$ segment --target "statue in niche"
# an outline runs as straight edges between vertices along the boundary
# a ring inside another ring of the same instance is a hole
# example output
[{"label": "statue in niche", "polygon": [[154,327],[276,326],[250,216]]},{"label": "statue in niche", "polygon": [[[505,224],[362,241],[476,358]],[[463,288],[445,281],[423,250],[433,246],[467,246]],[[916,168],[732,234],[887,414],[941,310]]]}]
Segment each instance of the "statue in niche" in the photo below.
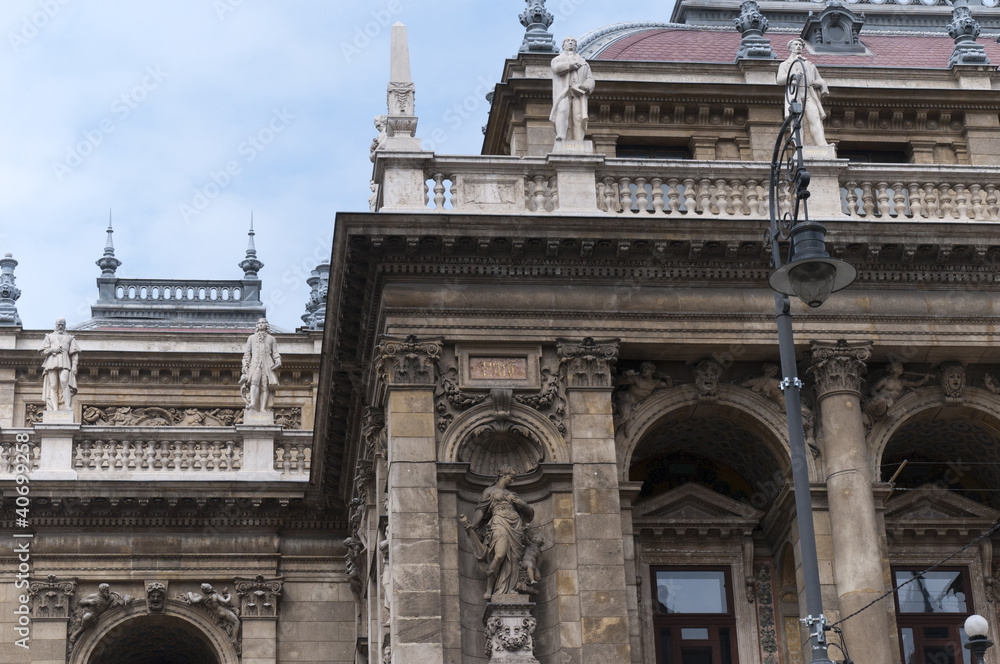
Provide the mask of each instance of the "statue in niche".
[{"label": "statue in niche", "polygon": [[584,141],[588,120],[588,97],[594,90],[595,82],[589,65],[585,59],[576,52],[577,42],[573,37],[567,37],[562,44],[562,52],[551,60],[553,87],[553,103],[550,119],[554,124],[556,133],[555,146],[557,150],[563,145],[565,140],[576,141]]},{"label": "statue in niche", "polygon": [[54,331],[45,335],[39,352],[43,355],[42,367],[43,373],[43,391],[47,411],[71,411],[71,398],[77,391],[77,368],[80,351],[74,336],[66,332],[66,321],[62,317],[55,321]]},{"label": "statue in niche", "polygon": [[101,615],[110,609],[124,606],[131,602],[132,598],[127,595],[121,595],[111,591],[108,583],[103,583],[98,586],[98,591],[82,597],[78,602],[70,623],[69,646],[71,651],[75,643],[84,632],[96,625]]},{"label": "statue in niche", "polygon": [[621,374],[616,382],[618,387],[614,396],[614,402],[616,406],[619,421],[623,427],[630,420],[637,405],[646,399],[656,390],[662,388],[669,388],[673,386],[673,381],[670,376],[656,371],[656,365],[648,361],[642,363],[638,372],[634,370],[626,370]]},{"label": "statue in niche", "polygon": [[[801,38],[796,38],[788,42],[789,57],[780,64],[777,75],[777,83],[784,87],[789,71],[794,71],[793,66],[796,61],[801,62],[805,72],[807,88],[800,87],[797,100],[803,107],[804,124],[812,140],[811,145],[822,146],[828,145],[825,136],[823,121],[827,115],[820,99],[830,93],[826,82],[819,74],[816,66],[807,59],[803,54],[805,43]],[[787,117],[789,110],[786,98],[785,115]],[[806,144],[805,133],[802,140]]]},{"label": "statue in niche", "polygon": [[211,614],[215,620],[227,633],[235,643],[239,632],[240,621],[228,590],[224,588],[222,595],[215,591],[210,584],[204,582],[201,586],[201,594],[194,592],[189,592],[178,597],[190,606],[201,606]]},{"label": "statue in niche", "polygon": [[463,514],[459,514],[459,521],[470,539],[476,557],[487,566],[486,572],[487,578],[484,599],[488,600],[497,595],[516,594],[520,565],[526,546],[526,525],[534,518],[534,510],[514,492],[507,489],[516,477],[516,472],[510,465],[503,465],[498,469],[496,482],[484,490],[472,522]]},{"label": "statue in niche", "polygon": [[243,398],[249,410],[259,412],[271,412],[274,396],[279,382],[276,371],[281,367],[281,359],[275,338],[269,333],[269,325],[265,317],[257,321],[255,333],[248,338],[242,362],[242,372],[239,382]]},{"label": "statue in niche", "polygon": [[[907,388],[914,388],[922,385],[932,378],[932,374],[913,374],[913,372],[905,372],[902,363],[897,360],[891,360],[887,373],[870,387],[868,396],[862,400],[861,406],[868,425],[887,414],[895,402]],[[904,373],[910,373],[920,378],[914,379],[903,378]]]}]

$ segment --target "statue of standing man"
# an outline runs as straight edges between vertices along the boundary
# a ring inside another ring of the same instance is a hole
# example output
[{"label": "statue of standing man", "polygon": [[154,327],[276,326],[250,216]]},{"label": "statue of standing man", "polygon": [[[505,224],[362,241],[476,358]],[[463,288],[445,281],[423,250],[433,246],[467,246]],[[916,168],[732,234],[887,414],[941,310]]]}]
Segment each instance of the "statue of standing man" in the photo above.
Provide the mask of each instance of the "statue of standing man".
[{"label": "statue of standing man", "polygon": [[58,318],[53,333],[46,334],[39,352],[42,354],[43,388],[47,411],[71,411],[71,398],[77,391],[76,374],[80,350],[73,335],[66,333],[66,321],[62,318]]},{"label": "statue of standing man", "polygon": [[242,374],[240,379],[241,393],[250,411],[271,412],[273,400],[278,384],[277,369],[281,368],[281,359],[275,338],[269,333],[269,324],[265,318],[260,318],[257,323],[255,333],[248,338],[242,362]]},{"label": "statue of standing man", "polygon": [[588,96],[594,91],[595,83],[590,67],[584,58],[576,52],[577,42],[573,37],[567,37],[562,44],[562,52],[551,60],[553,87],[553,106],[549,119],[554,123],[556,136],[555,145],[556,151],[562,147],[565,140],[582,141],[586,133],[588,120]]},{"label": "statue of standing man", "polygon": [[[788,42],[787,48],[790,54],[788,58],[780,64],[777,75],[777,84],[785,86],[789,71],[794,71],[793,66],[797,61],[801,62],[806,78],[806,86],[799,88],[797,101],[803,106],[804,124],[812,138],[811,142],[803,135],[803,144],[822,146],[828,145],[825,136],[823,121],[827,115],[820,99],[830,93],[826,82],[820,75],[815,65],[808,60],[803,54],[805,43],[800,37]],[[789,112],[787,95],[785,105],[785,117]]]}]

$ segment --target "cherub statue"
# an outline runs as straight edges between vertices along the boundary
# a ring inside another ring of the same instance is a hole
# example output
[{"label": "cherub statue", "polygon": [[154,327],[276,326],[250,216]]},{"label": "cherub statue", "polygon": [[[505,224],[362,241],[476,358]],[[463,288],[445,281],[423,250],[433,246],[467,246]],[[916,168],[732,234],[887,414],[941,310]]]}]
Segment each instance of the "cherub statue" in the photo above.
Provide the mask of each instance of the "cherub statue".
[{"label": "cherub statue", "polygon": [[529,537],[520,562],[520,568],[524,570],[528,585],[537,585],[539,578],[539,574],[537,570],[538,561],[541,553],[541,548],[544,543],[542,536],[536,534]]}]

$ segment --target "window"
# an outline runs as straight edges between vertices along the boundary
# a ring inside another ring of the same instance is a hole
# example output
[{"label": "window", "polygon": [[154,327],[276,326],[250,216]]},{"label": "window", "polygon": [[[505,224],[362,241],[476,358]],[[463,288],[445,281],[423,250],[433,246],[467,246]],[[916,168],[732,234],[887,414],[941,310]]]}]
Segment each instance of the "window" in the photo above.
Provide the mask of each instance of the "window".
[{"label": "window", "polygon": [[965,619],[972,613],[971,599],[968,595],[968,575],[965,569],[939,569],[919,575],[919,570],[910,570],[893,568],[893,577],[895,586],[909,582],[896,592],[896,608],[903,664],[971,664],[971,653],[963,647],[967,639],[963,627]]},{"label": "window", "polygon": [[729,568],[707,567],[652,568],[653,610],[653,622],[656,641],[656,664],[738,664],[735,623]]}]

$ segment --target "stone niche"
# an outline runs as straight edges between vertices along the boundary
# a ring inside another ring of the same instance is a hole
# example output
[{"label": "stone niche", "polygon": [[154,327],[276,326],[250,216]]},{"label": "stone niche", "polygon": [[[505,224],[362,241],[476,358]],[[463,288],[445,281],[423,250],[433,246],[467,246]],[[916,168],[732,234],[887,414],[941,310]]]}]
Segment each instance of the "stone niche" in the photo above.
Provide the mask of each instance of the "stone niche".
[{"label": "stone niche", "polygon": [[[518,476],[510,488],[534,509],[534,517],[525,530],[529,537],[540,536],[543,541],[537,569],[539,576],[537,584],[530,587],[534,594],[528,596],[533,603],[533,616],[538,623],[533,634],[534,656],[545,662],[545,656],[559,651],[559,615],[558,602],[560,595],[575,594],[575,589],[559,585],[557,569],[575,569],[576,552],[573,531],[572,464],[542,462],[530,473]],[[439,500],[444,551],[442,557],[449,569],[442,569],[444,579],[442,604],[446,608],[445,615],[459,616],[460,622],[452,626],[461,632],[461,650],[463,661],[487,661],[486,601],[484,595],[486,575],[457,519],[460,513],[472,519],[483,491],[494,482],[495,476],[472,473],[468,463],[440,463],[438,467]]]}]

